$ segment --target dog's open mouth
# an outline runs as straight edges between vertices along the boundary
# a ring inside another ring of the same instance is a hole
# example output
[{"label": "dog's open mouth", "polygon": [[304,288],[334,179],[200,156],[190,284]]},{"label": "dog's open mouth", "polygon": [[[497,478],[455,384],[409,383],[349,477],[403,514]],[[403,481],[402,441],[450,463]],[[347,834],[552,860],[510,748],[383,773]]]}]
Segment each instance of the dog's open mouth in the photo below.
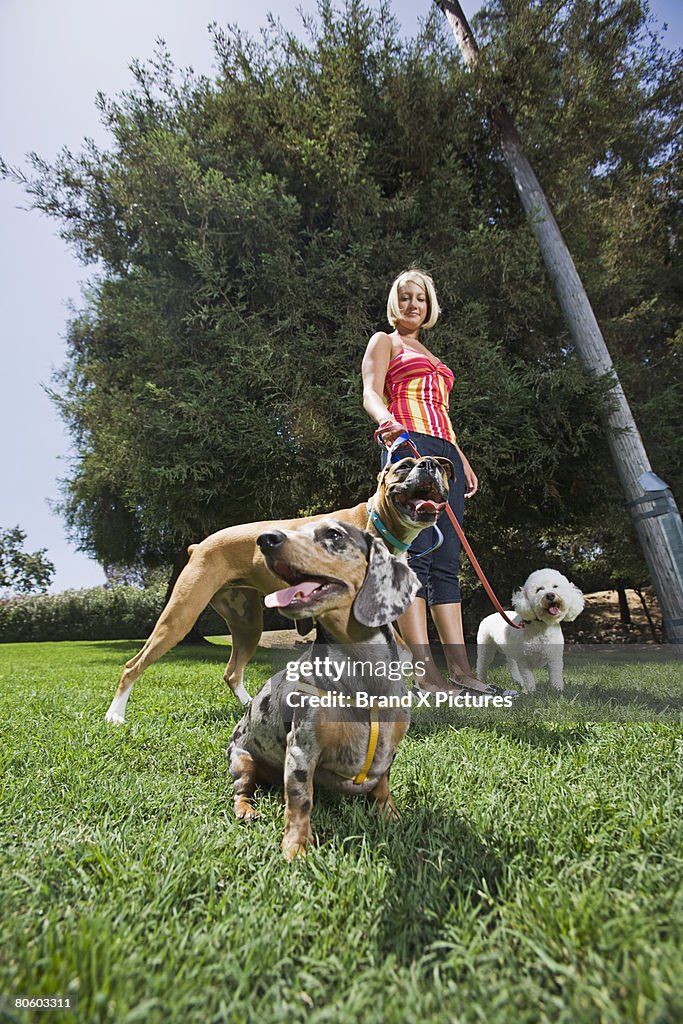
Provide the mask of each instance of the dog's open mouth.
[{"label": "dog's open mouth", "polygon": [[276,608],[286,614],[307,609],[322,599],[341,593],[346,589],[346,585],[341,581],[327,577],[315,576],[305,576],[295,571],[291,567],[280,561],[274,561],[270,567],[274,573],[289,583],[290,585],[265,596],[264,601],[267,608]]},{"label": "dog's open mouth", "polygon": [[561,609],[558,605],[554,604],[548,606],[546,610],[550,615],[554,617],[560,614]]},{"label": "dog's open mouth", "polygon": [[394,505],[400,513],[406,516],[412,521],[418,523],[433,523],[445,508],[447,503],[435,489],[426,489],[421,495],[410,494],[392,493],[391,497]]}]

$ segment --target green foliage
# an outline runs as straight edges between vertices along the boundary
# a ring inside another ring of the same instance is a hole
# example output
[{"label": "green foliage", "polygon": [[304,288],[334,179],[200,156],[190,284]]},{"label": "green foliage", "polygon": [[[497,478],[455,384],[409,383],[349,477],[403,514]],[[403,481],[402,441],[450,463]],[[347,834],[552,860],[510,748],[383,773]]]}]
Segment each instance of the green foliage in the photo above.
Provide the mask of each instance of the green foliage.
[{"label": "green foliage", "polygon": [[47,549],[42,549],[29,553],[22,550],[26,535],[18,526],[10,529],[0,529],[0,590],[15,591],[26,593],[33,591],[46,591],[55,573],[55,565],[45,557]]},{"label": "green foliage", "polygon": [[0,602],[0,642],[132,639],[146,637],[150,633],[163,605],[164,586],[158,585],[144,590],[128,586],[119,586],[111,589],[99,588],[66,591],[59,594],[17,598]]},{"label": "green foliage", "polygon": [[[0,600],[0,643],[42,641],[139,639],[149,636],[162,609],[167,585],[165,581],[151,582],[147,580],[144,589],[122,583],[106,587],[65,591],[55,595],[24,596]],[[223,619],[208,606],[198,619],[198,634],[220,636],[226,633],[227,628]],[[264,615],[264,629],[275,630],[292,628],[292,624],[273,610],[266,609]]]},{"label": "green foliage", "polygon": [[386,5],[375,11],[353,0],[339,12],[323,0],[302,41],[272,22],[259,40],[213,28],[217,73],[213,79],[178,73],[163,47],[149,63],[133,65],[134,88],[116,99],[98,99],[112,145],[104,152],[89,143],[78,156],[65,151],[51,164],[34,156],[34,177],[24,182],[35,206],[55,217],[82,260],[102,268],[69,328],[69,357],[52,393],[73,435],[77,457],[65,486],[64,513],[80,545],[106,562],[155,565],[217,528],[238,522],[348,506],[370,493],[378,461],[360,399],[360,360],[368,336],[381,326],[388,285],[400,268],[417,263],[434,273],[445,313],[428,341],[457,374],[451,410],[459,437],[484,486],[467,513],[477,553],[505,591],[542,558],[551,532],[589,549],[599,546],[606,521],[614,527],[616,560],[630,556],[628,522],[599,419],[605,384],[588,378],[578,363],[486,114],[489,103],[504,101],[512,112],[576,258],[656,469],[677,490],[683,481],[679,419],[681,374],[680,115],[680,54],[671,56],[647,32],[646,7],[635,0],[574,0],[550,5],[521,0],[494,0],[475,22],[482,42],[482,64],[475,74],[464,70],[442,15],[436,9],[413,40],[403,41]]}]

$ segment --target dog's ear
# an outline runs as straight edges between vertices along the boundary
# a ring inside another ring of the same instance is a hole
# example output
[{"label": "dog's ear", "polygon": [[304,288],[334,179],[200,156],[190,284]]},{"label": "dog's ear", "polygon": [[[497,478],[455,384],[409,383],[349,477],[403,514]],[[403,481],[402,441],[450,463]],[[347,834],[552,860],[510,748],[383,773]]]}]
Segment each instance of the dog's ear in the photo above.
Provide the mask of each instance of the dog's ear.
[{"label": "dog's ear", "polygon": [[455,477],[455,468],[453,463],[450,459],[442,457],[432,457],[434,462],[435,461],[445,469],[447,479],[452,481]]},{"label": "dog's ear", "polygon": [[583,611],[585,604],[583,594],[575,585],[570,583],[570,598],[565,616],[563,621],[572,621],[577,618],[579,614]]},{"label": "dog's ear", "polygon": [[368,566],[363,584],[357,595],[353,605],[353,613],[358,622],[369,627],[378,627],[392,622],[410,607],[420,586],[419,580],[407,563],[390,555],[382,540],[367,535],[369,549]]},{"label": "dog's ear", "polygon": [[531,603],[525,587],[520,588],[512,594],[512,605],[514,609],[520,616],[524,620],[529,622],[534,621],[536,617]]}]

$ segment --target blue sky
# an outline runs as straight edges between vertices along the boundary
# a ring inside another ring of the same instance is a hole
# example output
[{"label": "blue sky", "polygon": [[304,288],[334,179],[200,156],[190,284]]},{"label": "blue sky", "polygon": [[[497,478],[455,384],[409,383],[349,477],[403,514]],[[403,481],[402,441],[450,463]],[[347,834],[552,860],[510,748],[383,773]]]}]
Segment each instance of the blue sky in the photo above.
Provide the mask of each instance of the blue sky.
[{"label": "blue sky", "polygon": [[[151,57],[158,36],[166,41],[177,65],[211,73],[212,52],[207,25],[233,23],[256,33],[270,11],[293,30],[301,24],[297,9],[312,10],[312,0],[249,0],[249,4],[209,0],[120,0],[114,5],[87,0],[2,0],[0,7],[0,94],[5,98],[0,113],[0,153],[8,163],[25,167],[25,154],[32,150],[51,160],[64,145],[77,152],[86,136],[106,142],[93,101],[98,90],[112,96],[131,85],[130,60]],[[3,311],[1,344],[3,373],[0,379],[0,435],[3,439],[0,472],[0,527],[19,525],[26,531],[29,550],[44,546],[58,569],[52,591],[96,585],[105,581],[101,568],[67,542],[61,520],[48,506],[59,496],[58,480],[68,472],[69,439],[43,388],[64,361],[64,335],[70,307],[79,306],[81,289],[92,270],[82,267],[57,235],[55,223],[37,213],[19,209],[26,203],[19,187],[0,182],[0,301]],[[663,38],[671,49],[683,46],[683,6],[679,0],[651,0],[651,10],[660,26],[669,24]],[[430,11],[430,0],[394,0],[393,8],[407,36],[413,34],[419,20]],[[469,0],[461,4],[468,18],[480,4]]]}]

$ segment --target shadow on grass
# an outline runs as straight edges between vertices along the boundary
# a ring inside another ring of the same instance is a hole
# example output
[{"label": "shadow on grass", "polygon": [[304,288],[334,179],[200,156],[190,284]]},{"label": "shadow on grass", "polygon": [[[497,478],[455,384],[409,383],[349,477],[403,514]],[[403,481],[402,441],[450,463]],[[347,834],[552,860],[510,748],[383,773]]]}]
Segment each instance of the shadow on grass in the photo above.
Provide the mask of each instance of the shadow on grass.
[{"label": "shadow on grass", "polygon": [[[317,883],[335,863],[357,864],[359,873],[381,881],[372,899],[377,908],[373,917],[377,924],[366,936],[368,948],[383,958],[393,953],[400,964],[410,964],[447,936],[452,939],[461,919],[494,914],[505,875],[506,854],[500,854],[500,840],[494,836],[477,834],[467,819],[445,804],[402,806],[399,822],[384,822],[369,796],[342,796],[315,785],[312,821],[316,849],[297,865]],[[257,789],[256,806],[265,805],[265,813],[283,799],[282,788]],[[244,827],[259,828],[258,820]]]},{"label": "shadow on grass", "polygon": [[573,685],[569,683],[561,695],[542,685],[534,695],[522,694],[515,699],[511,707],[503,709],[470,708],[418,709],[412,716],[411,735],[427,735],[447,729],[515,730],[528,736],[547,737],[536,744],[556,747],[564,742],[557,732],[558,727],[563,729],[562,736],[570,738],[565,742],[572,742],[572,727],[594,723],[625,723],[652,722],[677,724],[683,720],[683,693],[651,693],[625,687]]},{"label": "shadow on grass", "polygon": [[[369,846],[372,859],[381,859],[390,868],[378,911],[380,926],[373,941],[383,954],[393,953],[400,963],[412,963],[446,935],[461,917],[493,913],[504,873],[504,861],[494,849],[494,842],[474,832],[467,820],[447,806],[413,807],[403,812],[400,822],[386,824],[364,800],[333,804],[330,795],[321,793],[317,798],[317,836],[319,843],[337,840],[347,855],[362,857],[362,847]],[[351,836],[339,839],[346,829],[354,829]]]},{"label": "shadow on grass", "polygon": [[667,695],[653,694],[628,688],[607,686],[580,686],[568,685],[565,691],[565,700],[570,700],[575,707],[599,705],[604,707],[627,708],[634,711],[651,712],[658,714],[674,713],[679,715],[683,710],[683,692]]},{"label": "shadow on grass", "polygon": [[199,724],[209,726],[215,724],[229,725],[231,729],[235,727],[243,716],[246,710],[246,706],[242,705],[233,695],[227,695],[225,706],[218,707],[198,709],[194,717]]},{"label": "shadow on grass", "polygon": [[[185,661],[189,663],[206,660],[226,661],[229,657],[231,649],[229,645],[208,642],[204,644],[179,644],[163,655],[159,662],[170,660],[177,662]],[[104,651],[108,659],[111,654],[119,655],[125,661],[142,649],[145,641],[133,640],[117,640],[115,641],[83,641],[79,642],[82,649],[90,649],[93,655]],[[252,660],[266,663],[267,651],[259,651]]]},{"label": "shadow on grass", "polygon": [[564,727],[560,732],[551,721],[547,725],[542,722],[523,720],[502,720],[500,713],[495,720],[484,715],[471,715],[464,719],[455,714],[447,720],[422,715],[412,720],[410,728],[411,737],[429,736],[447,729],[457,731],[461,729],[472,729],[497,735],[503,738],[515,740],[536,748],[554,751],[585,742],[589,735],[588,729],[579,727]]},{"label": "shadow on grass", "polygon": [[555,753],[561,750],[583,744],[590,738],[590,731],[586,728],[564,728],[560,731],[535,723],[490,723],[486,730],[504,739],[525,744],[530,747]]}]

